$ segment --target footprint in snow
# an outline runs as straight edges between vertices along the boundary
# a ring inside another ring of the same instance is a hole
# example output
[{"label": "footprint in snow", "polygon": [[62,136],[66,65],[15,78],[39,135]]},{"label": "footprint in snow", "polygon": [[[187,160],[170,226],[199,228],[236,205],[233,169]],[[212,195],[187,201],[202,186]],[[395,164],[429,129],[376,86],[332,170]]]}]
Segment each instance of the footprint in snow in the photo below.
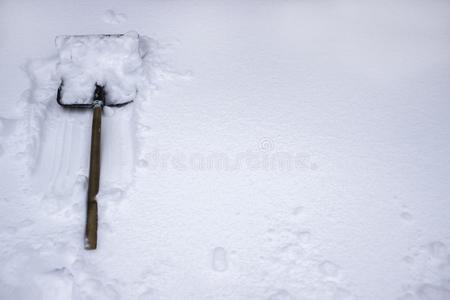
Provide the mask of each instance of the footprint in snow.
[{"label": "footprint in snow", "polygon": [[292,215],[297,216],[301,215],[304,211],[304,207],[302,206],[297,206],[299,207],[295,207],[292,211]]},{"label": "footprint in snow", "polygon": [[403,261],[408,265],[412,278],[420,278],[420,280],[411,282],[405,284],[406,288],[403,295],[397,299],[405,300],[414,299],[450,299],[450,253],[445,243],[438,240],[415,248],[411,250],[411,253],[404,257]]},{"label": "footprint in snow", "polygon": [[446,257],[448,252],[447,253],[447,248],[445,244],[443,242],[439,241],[434,241],[428,245],[428,251],[432,258],[445,260]]},{"label": "footprint in snow", "polygon": [[217,247],[213,250],[212,255],[212,269],[218,272],[223,272],[227,270],[228,268],[227,253],[225,249],[221,247]]},{"label": "footprint in snow", "polygon": [[402,205],[402,211],[400,213],[400,217],[404,220],[402,221],[408,222],[408,223],[413,221],[413,216],[410,212],[407,206],[406,205]]},{"label": "footprint in snow", "polygon": [[413,216],[407,211],[402,211],[400,215],[403,220],[407,222],[411,222],[413,220]]},{"label": "footprint in snow", "polygon": [[127,17],[126,14],[122,13],[117,13],[113,10],[111,9],[109,9],[105,11],[102,18],[103,22],[110,24],[116,25],[124,22],[127,21]]}]

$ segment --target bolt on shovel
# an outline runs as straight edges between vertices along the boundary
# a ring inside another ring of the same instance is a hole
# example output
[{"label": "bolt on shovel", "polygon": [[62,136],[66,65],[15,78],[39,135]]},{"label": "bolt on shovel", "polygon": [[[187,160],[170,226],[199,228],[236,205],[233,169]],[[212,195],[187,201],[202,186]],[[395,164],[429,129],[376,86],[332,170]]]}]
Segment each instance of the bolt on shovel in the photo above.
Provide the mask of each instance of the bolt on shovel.
[{"label": "bolt on shovel", "polygon": [[104,106],[113,107],[120,107],[132,102],[132,101],[110,104],[106,101],[107,95],[103,86],[96,83],[95,86],[95,90],[92,99],[92,103],[81,103],[67,104],[62,102],[62,92],[64,84],[62,79],[57,92],[57,103],[65,108],[78,109],[93,109],[92,129],[90,154],[89,177],[87,196],[87,213],[85,235],[85,249],[89,250],[93,250],[97,248],[98,209],[97,202],[97,195],[99,191],[100,177],[100,160],[101,138],[101,120],[103,108]]}]

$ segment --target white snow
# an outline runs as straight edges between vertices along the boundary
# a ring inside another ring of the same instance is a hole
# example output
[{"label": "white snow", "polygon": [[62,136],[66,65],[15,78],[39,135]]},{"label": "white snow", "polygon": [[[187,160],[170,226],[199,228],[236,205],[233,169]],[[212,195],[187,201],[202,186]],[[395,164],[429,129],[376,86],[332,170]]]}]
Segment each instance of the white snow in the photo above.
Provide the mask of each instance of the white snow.
[{"label": "white snow", "polygon": [[213,253],[212,257],[212,266],[215,271],[222,272],[226,271],[228,267],[227,257],[227,253],[225,249],[221,247],[217,247],[211,252]]},{"label": "white snow", "polygon": [[122,13],[118,13],[111,9],[109,9],[104,12],[102,19],[105,23],[114,24],[119,24],[124,22],[128,19],[127,18],[126,14]]},{"label": "white snow", "polygon": [[62,102],[66,104],[83,103],[92,103],[92,96],[96,84],[104,86],[107,94],[108,94],[107,103],[111,104],[124,103],[133,100],[136,96],[138,76],[142,76],[142,65],[141,54],[139,50],[139,37],[137,33],[130,32],[123,35],[115,36],[90,35],[82,36],[58,36],[56,40],[59,56],[57,67],[58,74],[64,83]]},{"label": "white snow", "polygon": [[[450,294],[450,94],[450,2],[446,0],[240,1],[108,1],[2,0],[0,8],[0,299],[198,299],[376,299],[448,299]],[[67,78],[64,100],[89,101],[95,81],[105,83],[112,101],[135,100],[122,108],[105,108],[102,122],[102,159],[99,201],[99,238],[97,251],[85,251],[83,245],[91,118],[91,112],[65,109],[56,104],[56,91],[62,77]],[[54,39],[60,35],[127,33],[120,42],[109,40],[87,42],[74,39]]]}]

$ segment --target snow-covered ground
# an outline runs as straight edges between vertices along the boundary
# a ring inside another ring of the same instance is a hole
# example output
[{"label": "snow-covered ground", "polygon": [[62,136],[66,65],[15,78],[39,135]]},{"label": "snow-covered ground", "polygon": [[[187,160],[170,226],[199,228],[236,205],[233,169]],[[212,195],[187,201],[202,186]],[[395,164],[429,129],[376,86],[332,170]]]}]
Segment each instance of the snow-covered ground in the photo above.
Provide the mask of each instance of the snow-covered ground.
[{"label": "snow-covered ground", "polygon": [[[112,1],[0,0],[0,299],[253,299],[284,300],[297,299],[450,299],[450,0],[336,1],[332,0],[236,1]],[[99,200],[99,248],[95,251],[83,250],[83,243],[91,113],[68,111],[58,106],[55,99],[61,73],[55,37],[59,35],[126,32],[138,31],[145,54],[138,77],[125,77],[140,89],[133,103],[121,108],[105,109],[102,130],[102,173]]]}]

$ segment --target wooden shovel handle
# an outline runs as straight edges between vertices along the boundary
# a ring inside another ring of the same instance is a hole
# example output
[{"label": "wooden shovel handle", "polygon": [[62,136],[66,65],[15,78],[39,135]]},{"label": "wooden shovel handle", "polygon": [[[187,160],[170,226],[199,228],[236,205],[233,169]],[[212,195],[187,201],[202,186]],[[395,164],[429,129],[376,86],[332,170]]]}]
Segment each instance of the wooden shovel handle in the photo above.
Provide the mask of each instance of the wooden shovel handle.
[{"label": "wooden shovel handle", "polygon": [[85,249],[89,250],[93,250],[97,248],[98,211],[96,196],[99,190],[100,176],[100,161],[101,127],[102,105],[94,106],[93,113],[90,160],[89,179],[87,198],[87,215],[85,237]]}]

